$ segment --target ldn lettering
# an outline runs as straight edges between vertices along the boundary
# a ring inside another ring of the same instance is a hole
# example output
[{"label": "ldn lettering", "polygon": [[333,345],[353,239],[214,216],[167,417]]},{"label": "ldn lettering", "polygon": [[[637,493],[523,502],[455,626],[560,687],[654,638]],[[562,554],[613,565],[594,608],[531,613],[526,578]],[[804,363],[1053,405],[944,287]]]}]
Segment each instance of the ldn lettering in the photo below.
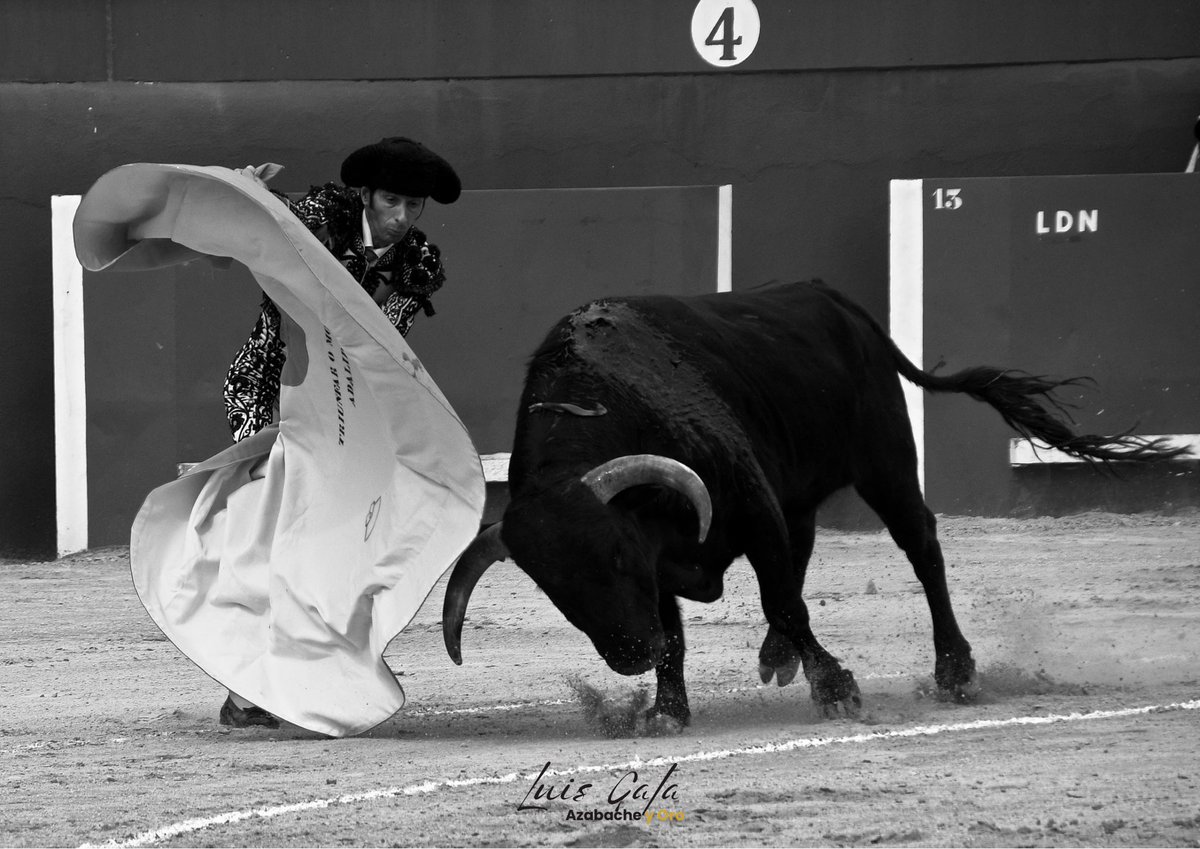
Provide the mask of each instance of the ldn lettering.
[{"label": "ldn lettering", "polygon": [[1038,211],[1036,215],[1036,233],[1040,235],[1053,234],[1098,232],[1098,209],[1091,210],[1080,210],[1073,213],[1066,210],[1057,210],[1051,214],[1044,211]]}]

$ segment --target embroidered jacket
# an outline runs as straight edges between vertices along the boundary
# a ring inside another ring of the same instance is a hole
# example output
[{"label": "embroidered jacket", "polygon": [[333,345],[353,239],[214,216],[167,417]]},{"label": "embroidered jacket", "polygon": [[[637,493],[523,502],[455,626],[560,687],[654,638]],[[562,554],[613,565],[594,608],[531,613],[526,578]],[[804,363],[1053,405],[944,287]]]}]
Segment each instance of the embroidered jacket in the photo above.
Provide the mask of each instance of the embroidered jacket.
[{"label": "embroidered jacket", "polygon": [[[355,278],[371,296],[383,282],[392,282],[396,287],[380,308],[402,336],[408,333],[419,309],[431,316],[435,314],[429,298],[446,281],[439,250],[417,227],[410,228],[404,239],[376,258],[375,251],[364,246],[362,235],[363,204],[355,189],[329,183],[312,189],[296,202],[276,193]],[[278,400],[281,372],[287,353],[280,334],[280,314],[275,304],[265,297],[252,333],[233,359],[226,378],[223,391],[228,423],[236,442],[272,423]]]}]

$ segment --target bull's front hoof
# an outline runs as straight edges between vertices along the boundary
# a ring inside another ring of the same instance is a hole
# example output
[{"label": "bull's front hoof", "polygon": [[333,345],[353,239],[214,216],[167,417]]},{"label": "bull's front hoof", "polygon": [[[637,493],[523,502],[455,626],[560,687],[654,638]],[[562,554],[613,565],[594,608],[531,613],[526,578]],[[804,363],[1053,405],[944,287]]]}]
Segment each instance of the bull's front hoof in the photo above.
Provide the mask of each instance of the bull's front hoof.
[{"label": "bull's front hoof", "polygon": [[691,715],[689,707],[685,705],[664,706],[657,704],[644,712],[642,722],[648,733],[653,735],[675,733],[690,725]]},{"label": "bull's front hoof", "polygon": [[823,715],[825,719],[850,719],[855,720],[860,717],[862,708],[861,697],[856,696],[836,703],[821,705]]},{"label": "bull's front hoof", "polygon": [[964,657],[956,658],[947,657],[944,661],[939,662],[935,671],[935,680],[938,690],[938,699],[965,704],[976,702],[981,691],[976,672],[973,658],[968,654]]},{"label": "bull's front hoof", "polygon": [[774,678],[780,687],[787,686],[795,679],[799,671],[801,663],[800,658],[796,658],[776,666],[770,665],[760,662],[759,667],[759,676],[763,684],[767,684]]},{"label": "bull's front hoof", "polygon": [[639,731],[642,736],[671,736],[680,734],[690,723],[690,711],[685,711],[681,717],[667,713],[651,708],[643,714],[641,726]]},{"label": "bull's front hoof", "polygon": [[982,689],[973,670],[967,680],[947,687],[939,687],[938,693],[941,700],[952,701],[961,704],[971,704],[977,702]]},{"label": "bull's front hoof", "polygon": [[861,693],[852,673],[848,670],[836,668],[814,677],[810,681],[813,701],[820,706],[825,717],[831,719],[840,718],[857,719],[861,713],[862,705]]},{"label": "bull's front hoof", "polygon": [[779,686],[786,686],[794,680],[800,668],[801,656],[789,639],[774,628],[769,628],[759,652],[759,676],[763,684],[768,684],[774,677]]}]

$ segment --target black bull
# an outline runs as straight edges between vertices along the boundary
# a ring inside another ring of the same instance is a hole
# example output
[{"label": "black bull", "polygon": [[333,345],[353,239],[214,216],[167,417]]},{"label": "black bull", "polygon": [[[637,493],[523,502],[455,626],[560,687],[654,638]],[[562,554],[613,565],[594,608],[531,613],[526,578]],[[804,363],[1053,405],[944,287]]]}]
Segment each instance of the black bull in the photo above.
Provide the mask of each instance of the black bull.
[{"label": "black bull", "polygon": [[619,674],[657,670],[657,696],[651,711],[686,723],[690,717],[683,670],[685,647],[677,597],[710,603],[722,595],[724,571],[743,553],[754,569],[769,629],[760,652],[760,675],[788,684],[801,663],[813,697],[828,713],[857,713],[861,702],[855,679],[815,638],[802,593],[819,504],[834,491],[851,484],[882,520],[911,563],[924,589],[932,618],[938,688],[963,701],[977,692],[973,656],[953,614],[934,517],[924,502],[917,475],[917,456],[898,374],[928,391],[965,393],[992,406],[1017,432],[1088,460],[1161,460],[1179,452],[1124,436],[1076,435],[1055,413],[1054,389],[1070,383],[983,366],[937,377],[914,367],[864,309],[819,282],[776,286],[743,294],[607,299],[587,305],[558,322],[531,360],[522,397],[509,469],[510,502],[501,522],[484,531],[460,557],[447,588],[443,624],[448,652],[460,664],[461,629],[471,591],[489,564],[511,556]]}]

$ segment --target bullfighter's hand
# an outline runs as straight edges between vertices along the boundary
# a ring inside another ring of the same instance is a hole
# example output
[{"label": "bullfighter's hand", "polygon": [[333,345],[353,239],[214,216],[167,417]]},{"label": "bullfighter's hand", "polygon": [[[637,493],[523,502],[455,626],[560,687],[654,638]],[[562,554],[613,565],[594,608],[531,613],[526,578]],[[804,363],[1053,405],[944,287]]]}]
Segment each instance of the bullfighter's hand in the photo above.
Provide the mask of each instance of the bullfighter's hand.
[{"label": "bullfighter's hand", "polygon": [[240,169],[236,169],[236,173],[246,176],[265,187],[268,182],[283,170],[284,166],[274,163],[265,163],[258,166],[248,165]]}]

